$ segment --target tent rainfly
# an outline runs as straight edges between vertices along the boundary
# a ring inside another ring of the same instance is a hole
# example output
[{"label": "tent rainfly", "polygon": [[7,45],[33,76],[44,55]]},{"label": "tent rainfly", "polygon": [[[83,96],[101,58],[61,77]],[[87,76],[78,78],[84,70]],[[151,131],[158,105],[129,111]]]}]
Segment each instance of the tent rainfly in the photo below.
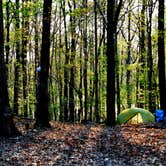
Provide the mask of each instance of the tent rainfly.
[{"label": "tent rainfly", "polygon": [[131,108],[124,110],[118,115],[117,119],[117,123],[120,124],[126,124],[124,123],[133,124],[142,123],[153,122],[155,121],[155,117],[154,116],[150,111],[140,108]]}]

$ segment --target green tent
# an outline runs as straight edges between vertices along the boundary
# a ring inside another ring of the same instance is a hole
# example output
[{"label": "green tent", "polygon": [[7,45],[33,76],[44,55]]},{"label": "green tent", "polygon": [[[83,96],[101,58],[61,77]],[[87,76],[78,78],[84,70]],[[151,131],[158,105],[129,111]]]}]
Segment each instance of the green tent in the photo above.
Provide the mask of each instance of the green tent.
[{"label": "green tent", "polygon": [[155,120],[155,118],[153,114],[147,110],[140,108],[131,108],[129,109],[124,110],[118,115],[117,120],[118,124],[126,124],[124,123],[135,124],[139,123],[154,122]]}]

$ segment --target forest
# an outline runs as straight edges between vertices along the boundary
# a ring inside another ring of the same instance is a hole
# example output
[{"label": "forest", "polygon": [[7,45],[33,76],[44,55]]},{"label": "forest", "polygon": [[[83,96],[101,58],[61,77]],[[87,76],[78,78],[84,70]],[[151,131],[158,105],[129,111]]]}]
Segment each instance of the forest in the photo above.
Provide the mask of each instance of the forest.
[{"label": "forest", "polygon": [[[18,143],[18,147],[23,148],[21,153],[27,153],[23,149],[31,149],[36,144],[50,153],[50,158],[54,152],[47,148],[49,145],[54,147],[56,151],[57,160],[49,160],[49,164],[66,165],[104,165],[109,166],[114,165],[129,165],[134,163],[138,164],[141,159],[139,157],[143,155],[145,160],[144,164],[150,162],[152,165],[156,163],[164,164],[166,149],[166,142],[165,127],[159,123],[137,124],[127,124],[119,126],[118,121],[118,117],[123,111],[129,109],[134,113],[135,108],[139,113],[143,110],[148,110],[153,116],[156,110],[163,110],[164,116],[166,116],[166,87],[165,32],[165,0],[67,0],[0,0],[0,136],[5,136],[0,138],[0,162],[3,165],[19,165],[26,157],[22,159],[18,156],[13,156],[10,152],[13,143]],[[143,147],[137,145],[143,144],[141,134],[150,139],[149,145]],[[8,150],[4,155],[9,156],[3,161],[3,142]],[[47,165],[47,159],[38,159],[39,165]],[[76,156],[72,157],[72,153],[80,154],[80,158],[75,162]],[[127,143],[127,141],[131,133],[131,142]],[[138,155],[137,161],[133,162],[135,155]],[[124,159],[115,161],[111,158],[120,158]],[[130,161],[126,156],[130,154],[132,158]],[[31,158],[34,162],[36,158],[32,154]],[[26,165],[31,164],[28,157]],[[115,138],[120,139],[118,145]],[[122,148],[126,149],[122,155]],[[152,155],[149,160],[147,155]],[[138,141],[134,140],[138,135]],[[56,138],[56,146],[53,144]],[[144,148],[144,152],[138,150]],[[155,142],[155,146],[150,146]],[[81,148],[82,152],[77,149]],[[13,148],[17,151],[17,147]],[[146,132],[140,133],[145,130]]]}]

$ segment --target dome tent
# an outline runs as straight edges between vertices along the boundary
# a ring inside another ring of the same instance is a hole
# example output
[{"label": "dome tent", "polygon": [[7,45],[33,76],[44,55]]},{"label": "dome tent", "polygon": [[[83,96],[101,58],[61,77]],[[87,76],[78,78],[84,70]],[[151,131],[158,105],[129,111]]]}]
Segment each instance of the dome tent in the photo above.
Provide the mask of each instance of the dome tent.
[{"label": "dome tent", "polygon": [[119,124],[123,124],[127,123],[134,124],[140,123],[153,122],[155,121],[155,117],[154,116],[150,111],[140,108],[131,108],[124,110],[118,115],[117,119],[117,123]]}]

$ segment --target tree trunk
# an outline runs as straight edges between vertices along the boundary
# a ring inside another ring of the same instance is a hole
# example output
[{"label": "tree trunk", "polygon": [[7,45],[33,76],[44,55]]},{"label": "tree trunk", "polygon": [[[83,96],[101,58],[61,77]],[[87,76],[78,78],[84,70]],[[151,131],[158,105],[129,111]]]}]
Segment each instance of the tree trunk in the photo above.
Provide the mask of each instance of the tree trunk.
[{"label": "tree trunk", "polygon": [[158,19],[158,61],[159,77],[159,85],[160,101],[160,108],[165,111],[165,116],[166,114],[166,99],[165,94],[166,96],[166,83],[165,66],[165,44],[164,39],[165,35],[164,22],[164,0],[159,0],[159,4]]},{"label": "tree trunk", "polygon": [[[88,54],[87,47],[88,49],[87,42],[87,17],[85,14],[84,18],[85,16],[85,20],[83,26],[83,46],[84,58],[84,62],[83,77],[84,93],[84,121],[87,122],[88,110],[88,88],[87,73],[87,69],[88,65],[87,67],[88,59]],[[86,10],[87,8],[87,0],[83,0],[83,5]]]},{"label": "tree trunk", "polygon": [[10,106],[9,103],[9,99],[7,85],[7,80],[6,67],[4,57],[4,37],[3,20],[3,13],[2,4],[2,0],[0,0],[0,37],[1,35],[0,40],[0,135],[3,136],[10,136],[16,133],[16,129],[13,122],[13,118],[11,112]]},{"label": "tree trunk", "polygon": [[39,73],[39,80],[37,100],[36,119],[36,126],[43,127],[50,127],[49,120],[49,103],[48,84],[48,78],[49,68],[50,50],[50,30],[51,18],[51,14],[52,0],[44,0],[43,9],[43,23],[42,40],[41,55],[40,60],[40,64],[41,70]]},{"label": "tree trunk", "polygon": [[14,84],[14,111],[13,109],[14,114],[18,115],[19,113],[19,107],[20,103],[19,105],[20,91],[20,66],[21,62],[20,57],[20,31],[19,33],[20,29],[20,25],[19,12],[20,7],[19,6],[19,0],[16,0],[16,9],[15,13],[16,25],[15,29],[16,29],[16,56],[15,65],[14,63],[15,72],[14,77],[15,75]]},{"label": "tree trunk", "polygon": [[60,111],[60,121],[62,121],[63,117],[63,109],[64,111],[63,104],[63,85],[61,72],[62,62],[61,54],[62,52],[62,23],[61,8],[59,12],[60,18],[60,22],[59,37],[59,47],[58,56],[59,54],[58,58],[58,62],[57,69],[58,67],[57,73],[58,71],[57,75],[58,73],[58,83],[59,95]]},{"label": "tree trunk", "polygon": [[69,99],[68,100],[69,96],[68,88],[69,86],[68,82],[69,80],[69,74],[67,65],[69,64],[69,52],[68,43],[67,28],[66,18],[65,5],[65,0],[62,4],[62,0],[61,2],[61,6],[63,14],[64,21],[64,25],[65,37],[64,35],[65,41],[65,59],[64,74],[64,112],[63,110],[64,114],[64,121],[68,121],[69,105],[68,103]]},{"label": "tree trunk", "polygon": [[114,15],[115,1],[112,1],[108,0],[107,9],[107,45],[107,122],[106,120],[107,125],[115,125],[115,52],[114,47],[115,49],[115,42],[114,44],[116,32],[115,29],[117,29],[113,26],[114,24]]},{"label": "tree trunk", "polygon": [[[80,44],[81,42],[80,47],[80,58],[79,63],[80,67],[79,74],[80,75],[79,78],[80,76],[79,81],[79,94],[78,95],[79,99],[80,107],[78,111],[78,120],[80,123],[82,116],[83,118],[83,96],[82,92],[83,84],[83,66],[82,61],[83,55],[81,54],[83,54],[82,50],[83,50],[82,42],[82,38],[81,37],[80,41],[81,39]],[[79,27],[80,29],[81,32],[81,27]]]},{"label": "tree trunk", "polygon": [[99,56],[98,52],[98,48],[97,33],[97,4],[96,0],[94,0],[94,25],[95,29],[94,27],[95,31],[95,78],[94,82],[95,90],[95,119],[98,124],[100,120],[99,113],[99,108],[98,104],[99,100],[98,102],[99,97],[98,92],[98,54]]},{"label": "tree trunk", "polygon": [[141,65],[140,69],[138,70],[138,74],[137,78],[138,76],[137,91],[137,107],[139,107],[144,108],[145,106],[145,94],[146,86],[145,79],[146,81],[145,74],[146,65],[146,61],[145,52],[146,54],[145,45],[145,13],[146,1],[144,0],[142,2],[142,6],[140,19],[139,32],[139,47],[140,55],[139,62]]},{"label": "tree trunk", "polygon": [[149,110],[152,112],[154,112],[156,108],[155,97],[155,89],[154,85],[155,83],[153,77],[154,77],[153,74],[154,73],[153,70],[153,65],[152,48],[152,39],[151,35],[152,29],[152,22],[153,6],[153,2],[152,0],[148,3],[150,3],[148,6],[148,22],[147,26],[148,44],[148,52],[147,59],[148,79],[148,100]]},{"label": "tree trunk", "polygon": [[[75,109],[74,111],[75,107],[74,98],[75,80],[75,63],[76,47],[76,34],[75,29],[76,23],[76,19],[74,15],[72,15],[70,16],[71,28],[71,51],[70,66],[71,64],[70,73],[70,78],[69,95],[69,110],[70,108],[69,117],[69,121],[74,122],[74,115]],[[77,9],[76,8],[75,0],[73,0],[73,10]],[[70,7],[70,11],[72,12],[71,5]]]},{"label": "tree trunk", "polygon": [[106,124],[111,126],[115,125],[115,118],[116,114],[115,109],[115,87],[115,73],[116,65],[115,67],[116,61],[116,50],[117,44],[116,40],[117,30],[117,25],[120,12],[122,5],[123,0],[121,0],[118,5],[115,0],[109,1],[111,0],[108,0],[107,3],[107,54],[106,52],[107,56],[107,115]]},{"label": "tree trunk", "polygon": [[27,91],[27,85],[28,87],[27,82],[27,48],[29,32],[29,23],[28,8],[27,6],[28,0],[23,0],[23,9],[22,13],[23,12],[22,29],[22,63],[23,79],[23,102],[24,116],[27,117],[28,117],[28,105],[27,94],[28,96]]},{"label": "tree trunk", "polygon": [[127,104],[128,108],[130,108],[132,103],[131,90],[131,71],[130,67],[131,61],[131,0],[128,0],[129,5],[127,6],[129,6],[128,17],[128,32],[127,47],[127,52],[126,67],[127,68],[126,71],[127,69],[126,76],[126,83],[127,89],[126,87],[127,95]]}]

